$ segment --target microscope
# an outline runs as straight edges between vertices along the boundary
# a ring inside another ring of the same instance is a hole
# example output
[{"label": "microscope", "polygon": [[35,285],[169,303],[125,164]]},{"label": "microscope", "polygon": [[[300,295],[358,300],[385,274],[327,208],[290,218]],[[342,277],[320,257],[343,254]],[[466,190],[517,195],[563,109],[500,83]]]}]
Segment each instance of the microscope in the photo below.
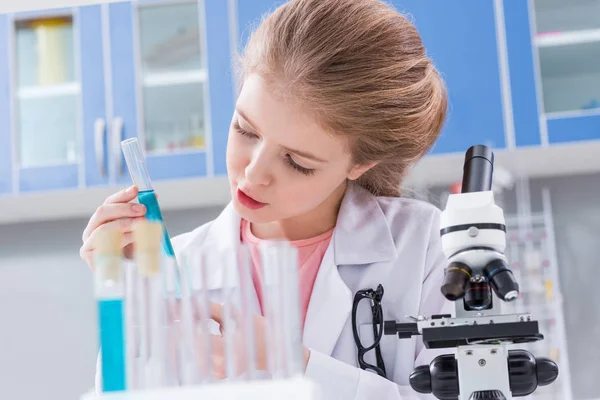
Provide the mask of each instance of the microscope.
[{"label": "microscope", "polygon": [[441,217],[440,236],[447,263],[441,291],[445,298],[455,303],[456,315],[436,315],[415,318],[409,323],[384,321],[384,334],[406,339],[414,335],[421,335],[426,349],[455,348],[455,354],[439,355],[430,364],[417,367],[412,373],[408,382],[416,392],[430,394],[441,400],[508,400],[533,393],[538,387],[551,384],[558,377],[558,365],[548,358],[536,357],[527,351],[518,349],[510,350],[506,346],[543,340],[543,336],[539,331],[538,324],[529,313],[501,315],[500,308],[502,303],[515,301],[519,296],[519,287],[504,254],[506,246],[506,230],[503,210],[495,204],[494,195],[491,189],[495,154],[487,146],[476,145],[468,149],[464,163],[461,193],[450,195]]}]

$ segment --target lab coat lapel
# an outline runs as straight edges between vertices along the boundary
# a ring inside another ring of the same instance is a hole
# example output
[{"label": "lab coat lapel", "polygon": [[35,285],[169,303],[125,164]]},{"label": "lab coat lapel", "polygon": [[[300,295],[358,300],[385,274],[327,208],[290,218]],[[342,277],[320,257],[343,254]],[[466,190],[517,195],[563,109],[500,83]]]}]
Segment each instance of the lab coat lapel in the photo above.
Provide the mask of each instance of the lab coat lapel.
[{"label": "lab coat lapel", "polygon": [[330,245],[325,254],[314,284],[305,323],[303,342],[305,346],[330,356],[340,335],[351,310],[352,300],[351,293],[339,274],[334,258],[333,247]]},{"label": "lab coat lapel", "polygon": [[338,270],[339,265],[350,265],[359,268],[367,264],[393,260],[396,255],[396,247],[388,226],[386,217],[376,198],[364,189],[354,184],[350,184],[342,201],[335,230],[330,244],[325,254],[314,284],[305,323],[303,342],[305,346],[331,356],[338,339],[351,313],[353,298],[352,292],[344,281]]}]

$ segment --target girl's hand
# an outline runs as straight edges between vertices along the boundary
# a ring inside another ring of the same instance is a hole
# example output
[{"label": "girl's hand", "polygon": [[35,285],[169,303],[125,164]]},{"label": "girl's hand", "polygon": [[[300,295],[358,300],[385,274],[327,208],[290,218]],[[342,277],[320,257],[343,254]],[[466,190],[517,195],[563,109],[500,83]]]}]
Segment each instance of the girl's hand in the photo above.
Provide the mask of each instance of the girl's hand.
[{"label": "girl's hand", "polygon": [[[215,303],[211,303],[210,308],[211,318],[220,325],[222,336],[216,335],[212,335],[212,358],[214,378],[219,380],[227,377],[227,371],[225,345],[225,334],[224,330],[227,329],[223,314],[223,306]],[[268,371],[266,332],[266,321],[264,317],[255,314],[253,320],[255,360],[255,369],[263,371]],[[242,361],[247,359],[247,351],[244,347],[245,339],[242,332],[238,330],[234,335],[234,353],[236,357],[236,374],[240,375],[247,372],[247,366]],[[310,351],[305,347],[303,348],[304,368],[305,370],[310,356]]]},{"label": "girl's hand", "polygon": [[131,204],[129,202],[136,198],[138,191],[134,185],[125,190],[122,190],[108,197],[104,202],[95,212],[90,219],[83,233],[82,238],[83,244],[80,250],[80,257],[87,263],[90,268],[93,268],[93,259],[94,241],[98,231],[105,229],[118,229],[124,233],[122,246],[126,257],[131,258],[133,253],[133,245],[132,228],[133,224],[139,220],[143,220],[146,212],[145,207],[140,204]]}]

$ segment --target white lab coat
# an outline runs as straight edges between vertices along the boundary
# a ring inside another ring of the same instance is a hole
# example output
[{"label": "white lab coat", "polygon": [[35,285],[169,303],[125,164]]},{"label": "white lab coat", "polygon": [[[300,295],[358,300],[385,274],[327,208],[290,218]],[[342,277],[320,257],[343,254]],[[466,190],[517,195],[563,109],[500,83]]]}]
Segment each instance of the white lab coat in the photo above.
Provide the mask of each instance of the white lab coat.
[{"label": "white lab coat", "polygon": [[[445,300],[440,291],[445,263],[440,240],[439,221],[440,211],[431,204],[411,199],[375,197],[357,185],[350,184],[342,202],[336,226],[317,275],[308,308],[303,335],[303,344],[312,351],[305,375],[320,384],[326,399],[370,400],[375,399],[411,399],[434,398],[430,395],[417,395],[407,382],[415,366],[429,363],[437,354],[452,353],[452,349],[430,350],[424,347],[419,337],[405,339],[384,335],[380,344],[388,379],[358,368],[357,351],[353,337],[351,312],[354,294],[360,289],[375,288],[380,283],[385,287],[382,303],[384,320],[405,320],[405,316],[440,314],[454,314],[453,303]],[[216,252],[231,253],[236,251],[240,240],[240,216],[230,203],[216,219],[192,231],[173,238],[172,242],[178,259],[189,256],[203,248]],[[366,301],[362,301],[357,313],[360,336],[373,339],[371,311]],[[210,287],[219,287],[222,274],[217,267],[208,278]],[[365,361],[376,366],[374,350],[365,354]],[[255,313],[260,313],[257,297],[252,304]]]}]

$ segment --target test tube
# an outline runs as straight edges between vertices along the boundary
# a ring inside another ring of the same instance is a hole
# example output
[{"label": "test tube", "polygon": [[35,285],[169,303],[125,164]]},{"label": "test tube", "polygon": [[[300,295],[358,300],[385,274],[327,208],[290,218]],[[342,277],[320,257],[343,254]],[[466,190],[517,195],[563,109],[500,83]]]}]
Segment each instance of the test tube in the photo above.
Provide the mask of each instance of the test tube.
[{"label": "test tube", "polygon": [[124,293],[125,289],[122,274],[122,253],[121,246],[123,233],[115,230],[99,230],[95,240],[94,263],[94,292],[97,303],[99,338],[101,353],[102,392],[125,391],[127,387],[126,353],[125,344],[124,302]]},{"label": "test tube", "polygon": [[139,364],[140,360],[140,328],[138,308],[138,278],[137,269],[133,263],[130,265],[125,265],[125,296],[124,300],[125,304],[126,336],[126,348],[127,354],[126,358],[127,376],[127,390],[136,390],[141,389],[141,380]]},{"label": "test tube", "polygon": [[254,337],[254,316],[251,309],[251,305],[253,300],[254,290],[251,271],[251,252],[249,247],[244,244],[240,246],[238,254],[238,266],[240,281],[240,306],[242,322],[241,321],[242,338],[244,338],[244,344],[246,357],[242,362],[246,372],[245,376],[247,380],[253,380],[257,379],[255,346]]},{"label": "test tube", "polygon": [[[138,189],[138,193],[137,197],[138,201],[146,207],[146,219],[159,222],[162,226],[163,230],[163,236],[161,245],[164,255],[168,257],[174,257],[175,255],[162,215],[156,195],[154,191],[148,171],[144,154],[136,137],[121,141],[121,145],[126,163],[133,183]],[[176,292],[179,293],[180,279],[179,270],[175,269],[176,278],[175,282],[176,288]]]},{"label": "test tube", "polygon": [[213,381],[212,348],[209,305],[209,294],[210,288],[208,284],[208,275],[207,271],[209,267],[208,255],[205,251],[201,251],[193,256],[187,256],[186,263],[189,267],[191,282],[191,295],[193,304],[194,324],[195,333],[194,337],[198,351],[198,361],[199,383],[208,383]]},{"label": "test tube", "polygon": [[157,222],[146,221],[136,224],[133,231],[138,282],[137,287],[138,312],[140,324],[140,366],[142,373],[141,383],[144,389],[162,387],[166,382],[166,357],[164,332],[166,323],[166,314],[163,290],[161,268],[161,254],[160,247],[162,232],[162,225]]},{"label": "test tube", "polygon": [[297,250],[286,242],[264,242],[261,249],[263,268],[264,311],[267,327],[267,341],[270,345],[268,352],[268,367],[271,377],[275,379],[285,379],[301,374],[302,366],[301,323],[300,317],[298,281],[298,259]]},{"label": "test tube", "polygon": [[197,321],[194,312],[194,306],[192,294],[191,274],[190,267],[187,258],[183,258],[181,265],[182,270],[180,271],[181,283],[181,316],[180,320],[182,345],[179,346],[179,355],[180,369],[182,372],[182,385],[193,385],[201,382],[198,364],[199,358],[196,334],[196,329]]},{"label": "test tube", "polygon": [[238,364],[238,352],[236,348],[236,331],[238,330],[237,321],[239,299],[237,287],[237,275],[235,259],[231,253],[224,253],[221,262],[221,267],[223,287],[222,286],[223,300],[223,323],[222,328],[225,348],[226,370],[226,377],[230,380],[235,380],[238,375],[238,370],[240,367]]},{"label": "test tube", "polygon": [[180,386],[184,384],[180,346],[184,345],[181,342],[181,310],[179,300],[181,296],[176,291],[175,279],[178,268],[174,257],[164,256],[162,258],[165,288],[165,296],[168,332],[168,348],[167,353],[168,359],[168,372],[167,381],[169,386]]}]

